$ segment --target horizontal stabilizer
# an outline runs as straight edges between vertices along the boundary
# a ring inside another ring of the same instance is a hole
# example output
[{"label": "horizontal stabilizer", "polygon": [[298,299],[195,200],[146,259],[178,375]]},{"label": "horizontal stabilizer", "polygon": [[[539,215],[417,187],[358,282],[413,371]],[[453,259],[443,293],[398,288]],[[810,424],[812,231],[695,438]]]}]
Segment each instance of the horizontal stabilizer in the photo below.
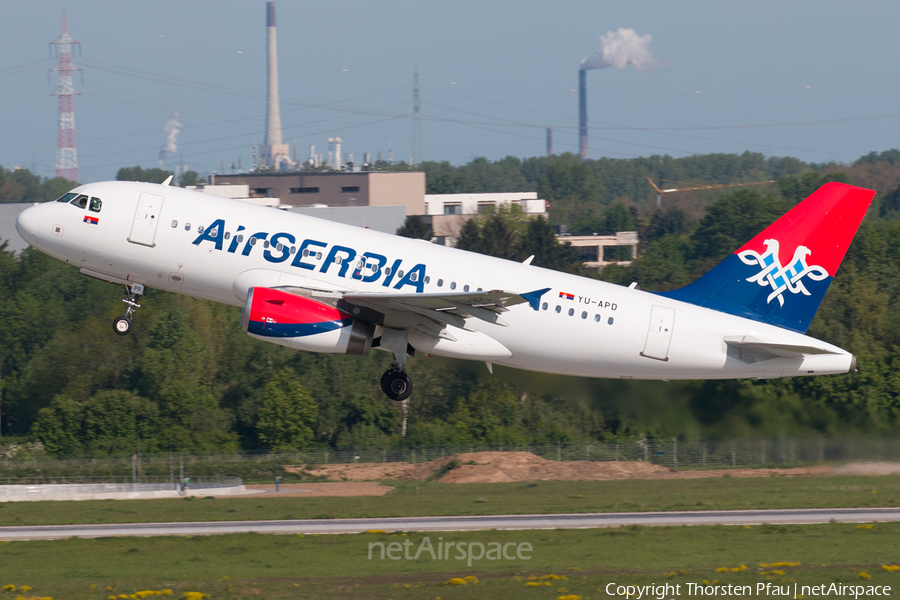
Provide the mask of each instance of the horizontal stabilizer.
[{"label": "horizontal stabilizer", "polygon": [[799,359],[811,355],[818,355],[839,354],[838,352],[815,346],[782,343],[764,342],[748,336],[725,337],[724,342],[737,353],[737,358],[744,360],[751,359],[750,362],[754,362],[768,358],[795,358]]}]

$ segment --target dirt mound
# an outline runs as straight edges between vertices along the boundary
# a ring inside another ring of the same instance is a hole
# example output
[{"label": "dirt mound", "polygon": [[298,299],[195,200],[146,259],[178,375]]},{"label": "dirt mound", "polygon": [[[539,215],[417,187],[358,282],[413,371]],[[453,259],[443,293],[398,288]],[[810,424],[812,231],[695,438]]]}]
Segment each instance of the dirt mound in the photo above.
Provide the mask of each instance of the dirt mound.
[{"label": "dirt mound", "polygon": [[485,452],[458,454],[451,458],[462,464],[442,477],[439,481],[449,483],[491,483],[533,481],[559,481],[628,479],[639,478],[649,478],[675,472],[671,469],[643,462],[617,462],[551,461],[527,452],[514,452],[502,453]]},{"label": "dirt mound", "polygon": [[488,483],[536,481],[596,480],[661,478],[676,472],[671,469],[643,462],[561,462],[547,460],[527,452],[480,452],[476,453],[462,453],[423,463],[414,464],[400,463],[363,463],[320,466],[307,472],[333,480],[360,481],[384,479],[428,479],[443,469],[452,461],[458,466],[449,470],[437,480],[447,483]]}]

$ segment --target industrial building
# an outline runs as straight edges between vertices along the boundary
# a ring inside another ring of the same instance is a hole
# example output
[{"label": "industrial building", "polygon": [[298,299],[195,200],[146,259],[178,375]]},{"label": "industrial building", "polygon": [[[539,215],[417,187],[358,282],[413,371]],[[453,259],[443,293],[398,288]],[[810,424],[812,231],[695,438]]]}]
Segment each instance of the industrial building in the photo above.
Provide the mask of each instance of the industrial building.
[{"label": "industrial building", "polygon": [[404,206],[407,214],[425,214],[425,174],[421,172],[307,172],[283,172],[218,175],[211,182],[217,186],[234,185],[247,186],[249,199],[277,198],[280,205],[307,207],[315,205],[326,205],[331,207],[374,206]]}]

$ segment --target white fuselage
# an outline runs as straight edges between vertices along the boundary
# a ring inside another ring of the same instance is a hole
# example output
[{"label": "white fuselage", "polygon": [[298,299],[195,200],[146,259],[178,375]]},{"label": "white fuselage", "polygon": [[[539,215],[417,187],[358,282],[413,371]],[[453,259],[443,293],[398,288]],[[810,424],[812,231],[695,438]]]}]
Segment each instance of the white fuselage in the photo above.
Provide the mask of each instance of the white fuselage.
[{"label": "white fuselage", "polygon": [[[17,226],[28,243],[52,256],[89,271],[167,291],[243,307],[250,287],[296,286],[341,292],[443,293],[494,289],[522,293],[548,288],[536,311],[526,303],[513,306],[502,315],[507,327],[471,318],[466,325],[491,339],[493,344],[467,343],[465,334],[435,347],[422,348],[411,335],[410,344],[425,352],[476,359],[533,371],[593,377],[649,379],[700,379],[763,378],[849,372],[853,356],[839,348],[791,331],[617,285],[491,257],[173,187],[125,182],[87,184],[73,191],[102,199],[102,211],[94,214],[71,204],[48,202],[24,211]],[[734,355],[725,340],[746,337],[769,343],[819,347],[831,352],[747,362]],[[151,221],[138,201],[143,193],[163,199]],[[385,261],[380,271],[364,270],[364,277],[354,278],[355,265],[366,252],[366,262]],[[213,240],[199,240],[198,227],[223,228],[221,250]],[[84,223],[85,215],[97,218],[97,224]],[[418,275],[414,282],[407,276],[414,269]],[[257,242],[251,246],[249,239],[256,234]]]}]

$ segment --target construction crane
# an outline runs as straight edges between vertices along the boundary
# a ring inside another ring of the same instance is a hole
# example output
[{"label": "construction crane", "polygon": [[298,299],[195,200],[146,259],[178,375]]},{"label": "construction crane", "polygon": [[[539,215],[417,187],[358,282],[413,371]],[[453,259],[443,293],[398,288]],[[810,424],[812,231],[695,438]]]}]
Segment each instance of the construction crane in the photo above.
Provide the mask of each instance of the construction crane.
[{"label": "construction crane", "polygon": [[[715,184],[700,186],[663,189],[659,188],[650,177],[646,178],[657,194],[656,201],[657,208],[661,207],[661,198],[662,194],[690,191],[721,189],[735,187],[741,187],[761,185],[775,183],[774,180],[755,182],[728,184]],[[660,182],[679,183],[686,183],[675,181],[659,179]]]}]

